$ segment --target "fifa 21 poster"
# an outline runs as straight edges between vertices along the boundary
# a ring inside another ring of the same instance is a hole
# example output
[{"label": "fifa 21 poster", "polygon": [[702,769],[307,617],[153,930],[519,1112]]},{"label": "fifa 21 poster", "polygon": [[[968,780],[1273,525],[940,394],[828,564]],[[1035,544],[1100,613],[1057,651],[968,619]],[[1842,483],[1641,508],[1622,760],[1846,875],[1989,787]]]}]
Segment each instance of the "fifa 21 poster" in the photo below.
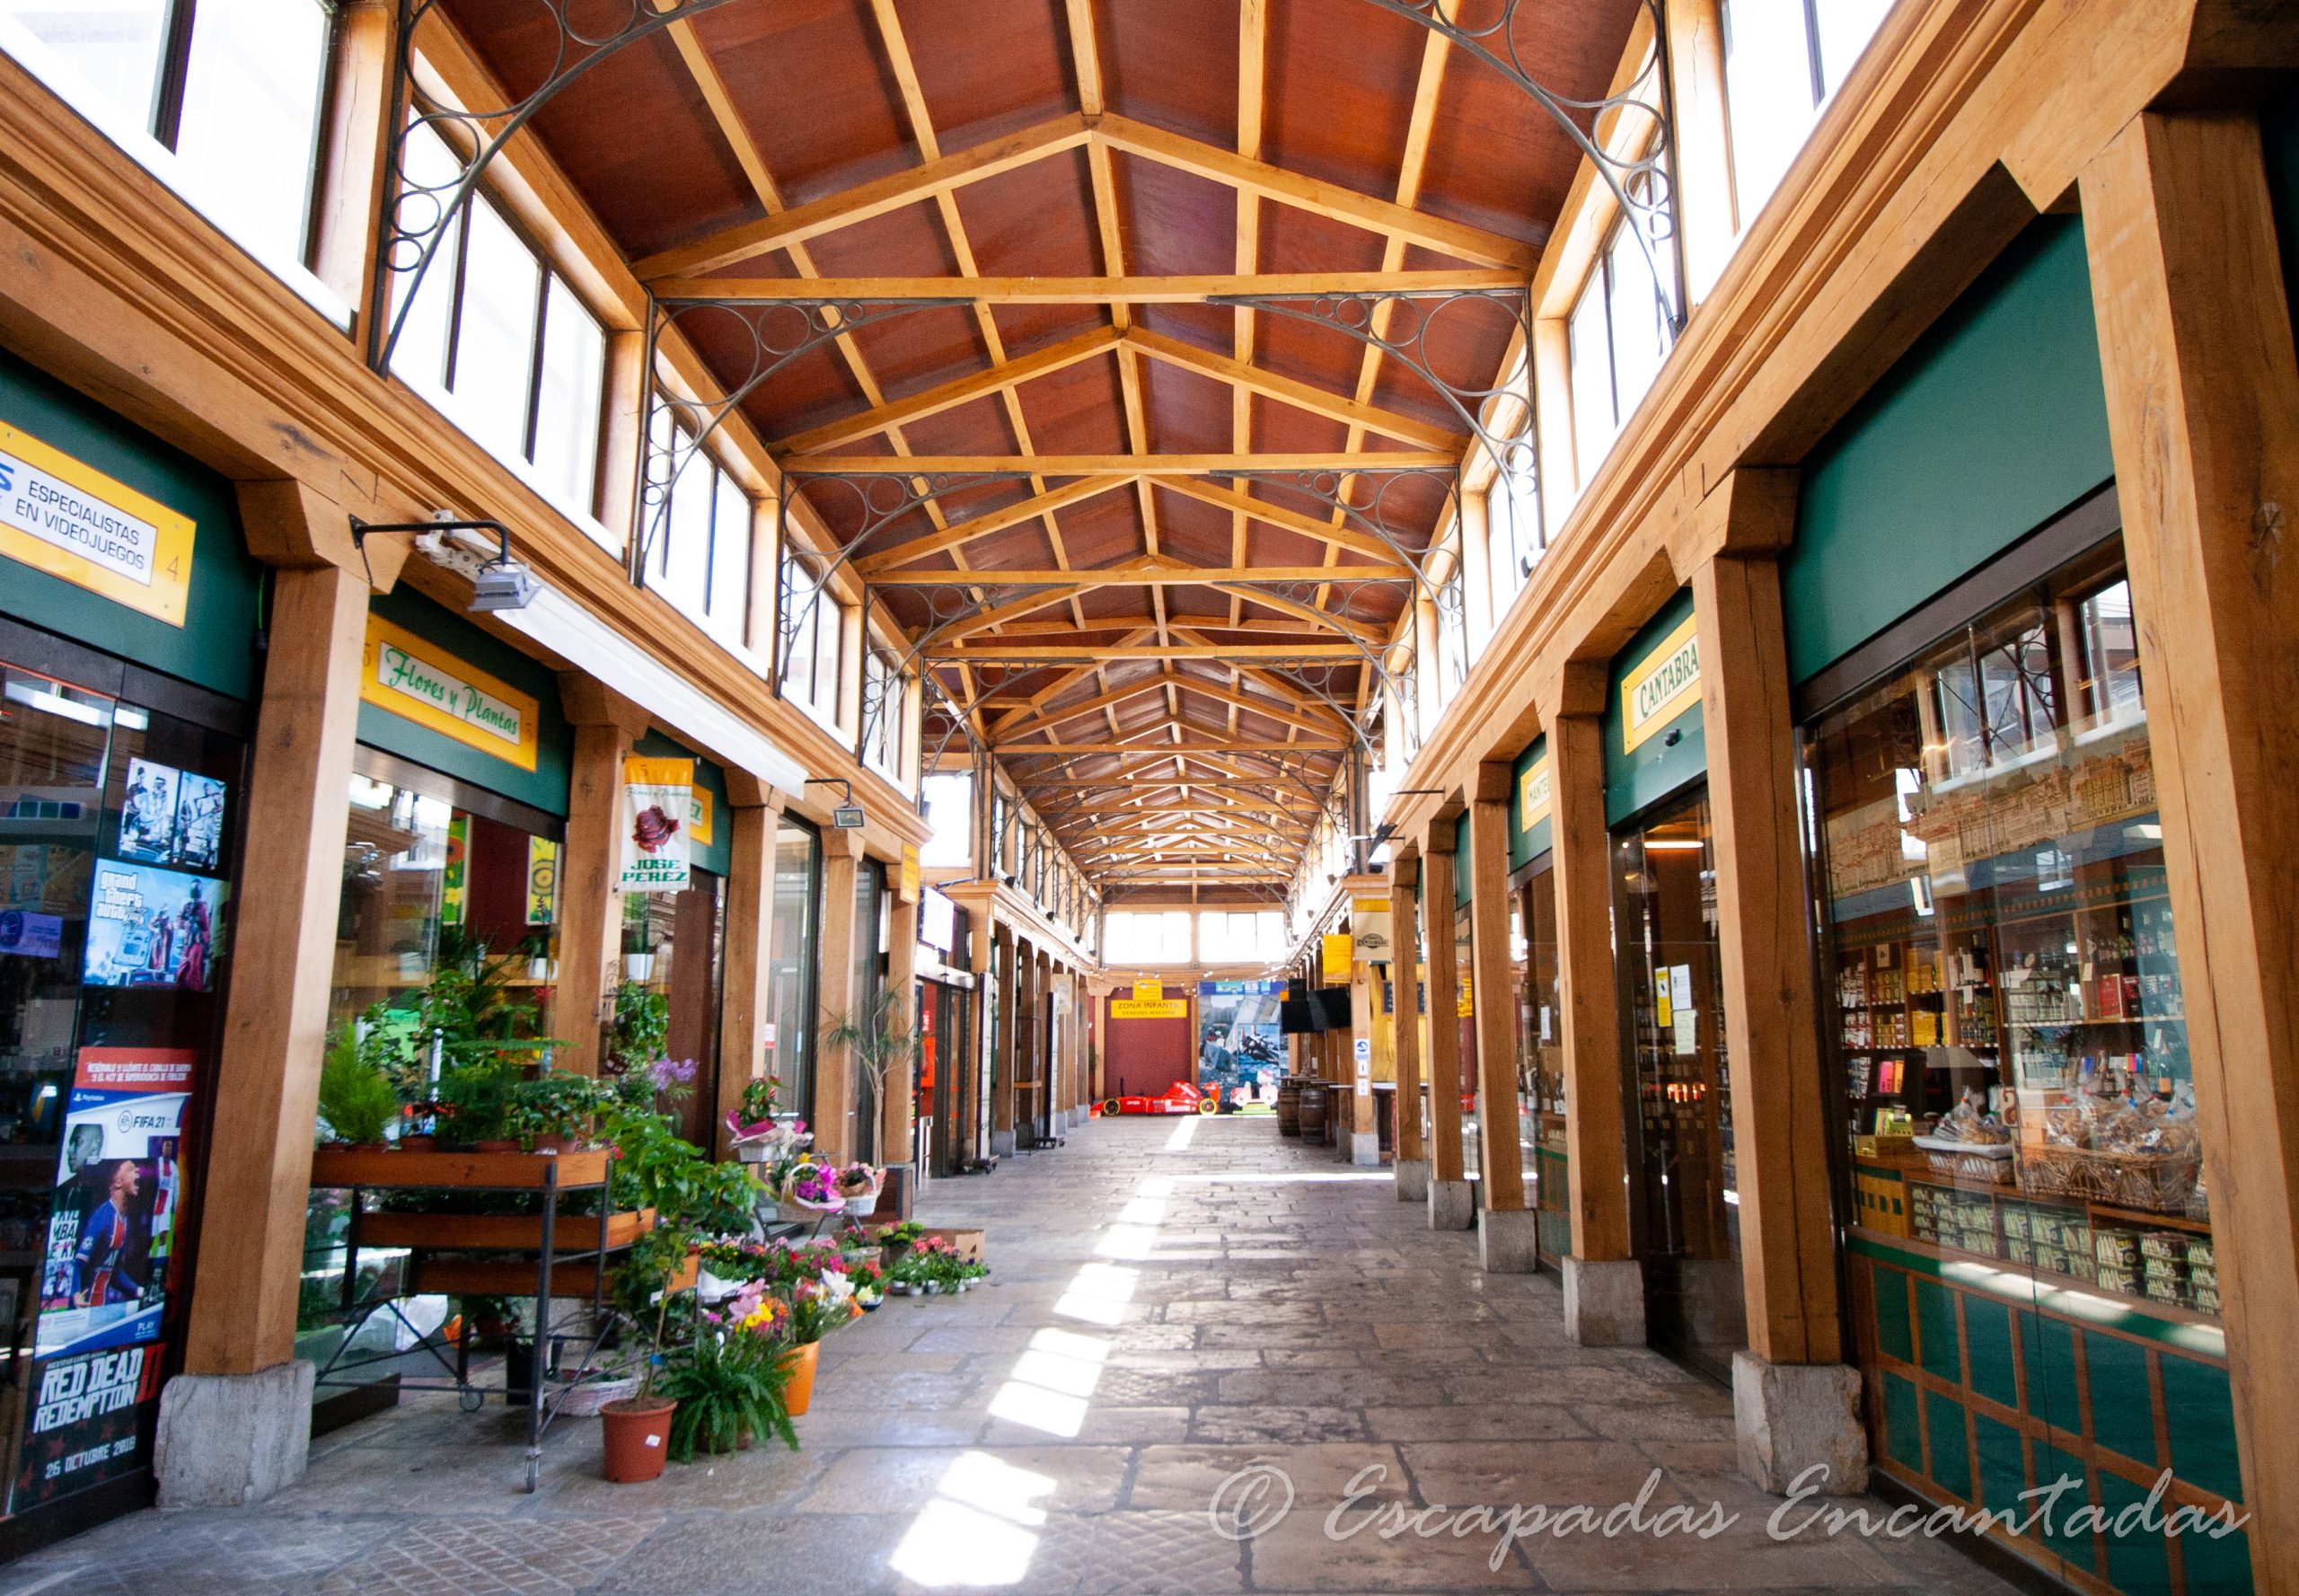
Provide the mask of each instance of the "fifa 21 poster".
[{"label": "fifa 21 poster", "polygon": [[40,1280],[36,1354],[47,1359],[129,1345],[158,1337],[165,1305],[177,1221],[183,1112],[190,1092],[197,1052],[188,1049],[84,1047],[80,1052],[67,1111]]}]

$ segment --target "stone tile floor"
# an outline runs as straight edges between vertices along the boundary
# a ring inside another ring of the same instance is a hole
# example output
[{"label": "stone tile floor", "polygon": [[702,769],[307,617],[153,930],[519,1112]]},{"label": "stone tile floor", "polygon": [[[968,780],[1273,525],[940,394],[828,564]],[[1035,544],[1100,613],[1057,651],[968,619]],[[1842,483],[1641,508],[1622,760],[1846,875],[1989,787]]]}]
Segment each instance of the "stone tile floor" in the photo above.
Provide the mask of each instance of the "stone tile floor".
[{"label": "stone tile floor", "polygon": [[[611,1486],[599,1479],[597,1421],[568,1420],[548,1440],[542,1490],[522,1493],[522,1428],[498,1406],[464,1416],[447,1398],[424,1398],[315,1442],[308,1476],[261,1506],[235,1512],[140,1512],[0,1571],[0,1592],[150,1596],[594,1592],[600,1596],[779,1596],[961,1589],[1044,1596],[1277,1592],[2009,1591],[1947,1545],[1819,1533],[1776,1542],[1765,1526],[1775,1505],[1735,1474],[1730,1396],[1644,1350],[1584,1350],[1567,1341],[1551,1281],[1481,1275],[1469,1235],[1431,1233],[1384,1174],[1350,1169],[1255,1119],[1097,1121],[1059,1151],[1008,1160],[1000,1173],[929,1186],[922,1218],[985,1226],[998,1286],[955,1299],[897,1299],[828,1342],[803,1448],[678,1467],[649,1486]],[[1500,1548],[1495,1527],[1433,1514],[1387,1539],[1369,1521],[1386,1505],[1610,1510],[1643,1495],[1647,1521],[1674,1505],[1739,1518],[1718,1535],[1531,1531]],[[1257,1536],[1218,1533],[1210,1510],[1217,1495],[1272,1519]]]}]

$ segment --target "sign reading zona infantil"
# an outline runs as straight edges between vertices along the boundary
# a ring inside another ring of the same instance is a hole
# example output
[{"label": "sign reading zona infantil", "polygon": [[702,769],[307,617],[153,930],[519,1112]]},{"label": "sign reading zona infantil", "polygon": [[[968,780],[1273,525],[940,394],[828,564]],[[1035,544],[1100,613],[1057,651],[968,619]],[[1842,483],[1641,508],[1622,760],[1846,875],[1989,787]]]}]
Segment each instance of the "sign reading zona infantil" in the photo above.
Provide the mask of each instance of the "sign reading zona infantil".
[{"label": "sign reading zona infantil", "polygon": [[1688,616],[1626,675],[1621,684],[1624,752],[1633,751],[1702,699],[1696,620]]},{"label": "sign reading zona infantil", "polygon": [[466,664],[415,634],[371,613],[368,620],[362,681],[362,701],[532,772],[536,769],[540,712],[537,700]]},{"label": "sign reading zona infantil", "polygon": [[186,622],[195,526],[193,520],[4,423],[0,423],[0,553],[179,628]]}]

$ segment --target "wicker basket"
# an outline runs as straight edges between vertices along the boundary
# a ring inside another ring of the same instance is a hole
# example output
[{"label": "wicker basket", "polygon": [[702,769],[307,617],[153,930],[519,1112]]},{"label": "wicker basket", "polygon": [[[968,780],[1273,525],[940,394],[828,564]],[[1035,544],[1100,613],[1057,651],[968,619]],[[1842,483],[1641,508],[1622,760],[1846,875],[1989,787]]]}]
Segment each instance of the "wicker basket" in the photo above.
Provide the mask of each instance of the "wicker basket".
[{"label": "wicker basket", "polygon": [[2019,1186],[2030,1195],[2074,1197],[2146,1212],[2178,1213],[2185,1212],[2200,1168],[2198,1159],[2174,1154],[2113,1152],[2048,1144],[2023,1145],[2019,1160]]},{"label": "wicker basket", "polygon": [[1933,1174],[1963,1184],[2009,1186],[2014,1181],[2013,1165],[2011,1160],[1974,1151],[1951,1151],[1926,1148],[1926,1156]]}]

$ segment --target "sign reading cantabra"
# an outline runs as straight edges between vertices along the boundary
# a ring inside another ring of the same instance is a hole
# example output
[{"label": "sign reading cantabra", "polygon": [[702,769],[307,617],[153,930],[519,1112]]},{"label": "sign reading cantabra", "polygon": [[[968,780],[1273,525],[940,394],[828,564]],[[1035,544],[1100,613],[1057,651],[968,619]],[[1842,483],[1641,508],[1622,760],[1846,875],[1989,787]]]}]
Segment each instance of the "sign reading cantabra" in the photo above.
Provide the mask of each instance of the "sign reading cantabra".
[{"label": "sign reading cantabra", "polygon": [[1633,751],[1687,709],[1701,701],[1701,683],[1696,618],[1687,617],[1626,675],[1621,685],[1624,752]]},{"label": "sign reading cantabra", "polygon": [[428,640],[372,614],[368,619],[362,685],[363,701],[531,772],[536,768],[540,710],[536,700],[458,659]]},{"label": "sign reading cantabra", "polygon": [[4,423],[0,423],[0,553],[172,625],[185,625],[196,525],[191,519]]},{"label": "sign reading cantabra", "polygon": [[690,861],[688,817],[694,765],[692,760],[632,756],[624,760],[624,809],[621,863],[616,889],[625,892],[679,891],[689,884]]}]

